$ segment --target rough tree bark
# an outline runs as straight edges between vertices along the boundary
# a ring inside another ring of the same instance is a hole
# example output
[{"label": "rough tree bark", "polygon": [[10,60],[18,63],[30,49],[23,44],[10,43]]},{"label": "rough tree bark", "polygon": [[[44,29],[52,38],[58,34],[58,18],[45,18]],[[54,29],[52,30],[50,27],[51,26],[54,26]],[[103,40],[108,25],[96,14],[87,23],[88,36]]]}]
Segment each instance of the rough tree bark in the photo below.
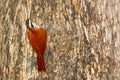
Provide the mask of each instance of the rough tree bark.
[{"label": "rough tree bark", "polygon": [[120,0],[2,0],[0,3],[0,80],[34,80],[41,79],[43,76],[36,77],[36,60],[33,54],[34,53],[29,43],[27,36],[27,30],[25,24],[25,20],[30,17],[35,22],[41,27],[45,28],[48,34],[47,47],[45,54],[46,71],[46,75],[43,80],[120,80],[120,41],[120,4]]}]

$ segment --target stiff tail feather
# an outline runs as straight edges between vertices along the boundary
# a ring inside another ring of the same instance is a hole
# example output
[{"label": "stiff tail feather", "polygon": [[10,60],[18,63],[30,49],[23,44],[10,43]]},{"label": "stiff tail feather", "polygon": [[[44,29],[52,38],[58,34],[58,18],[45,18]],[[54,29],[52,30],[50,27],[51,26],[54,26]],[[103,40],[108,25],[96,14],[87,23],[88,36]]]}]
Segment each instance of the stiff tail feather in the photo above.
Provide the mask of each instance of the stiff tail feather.
[{"label": "stiff tail feather", "polygon": [[40,56],[37,56],[37,62],[38,68],[38,72],[42,70],[45,71],[46,71],[44,60],[44,56],[42,59]]}]

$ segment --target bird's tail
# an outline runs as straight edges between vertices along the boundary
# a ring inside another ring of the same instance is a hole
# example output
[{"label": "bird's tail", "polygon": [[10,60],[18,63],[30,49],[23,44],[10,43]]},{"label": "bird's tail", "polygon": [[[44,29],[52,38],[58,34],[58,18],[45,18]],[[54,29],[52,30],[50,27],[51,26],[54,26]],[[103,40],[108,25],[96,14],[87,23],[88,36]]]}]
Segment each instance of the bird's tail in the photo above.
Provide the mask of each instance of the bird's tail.
[{"label": "bird's tail", "polygon": [[38,72],[42,70],[45,71],[46,71],[44,60],[44,57],[41,58],[41,57],[37,55],[37,62],[38,68]]}]

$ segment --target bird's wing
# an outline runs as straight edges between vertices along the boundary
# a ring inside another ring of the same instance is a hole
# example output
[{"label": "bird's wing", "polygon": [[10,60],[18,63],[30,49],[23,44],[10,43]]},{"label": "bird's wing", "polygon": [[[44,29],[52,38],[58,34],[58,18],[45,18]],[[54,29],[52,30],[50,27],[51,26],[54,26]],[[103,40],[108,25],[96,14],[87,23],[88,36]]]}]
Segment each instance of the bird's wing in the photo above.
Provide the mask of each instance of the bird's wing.
[{"label": "bird's wing", "polygon": [[47,38],[47,34],[45,30],[41,28],[40,27],[39,31],[38,35],[39,33],[38,38],[39,45],[38,43],[38,45],[40,50],[43,55],[44,53],[46,48]]}]

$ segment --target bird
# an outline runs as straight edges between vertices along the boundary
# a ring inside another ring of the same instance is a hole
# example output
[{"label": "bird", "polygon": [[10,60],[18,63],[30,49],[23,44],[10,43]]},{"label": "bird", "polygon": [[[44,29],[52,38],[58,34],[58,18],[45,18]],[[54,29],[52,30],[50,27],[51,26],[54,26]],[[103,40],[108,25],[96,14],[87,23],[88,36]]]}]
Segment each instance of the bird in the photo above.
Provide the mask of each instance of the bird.
[{"label": "bird", "polygon": [[28,39],[33,49],[37,55],[37,64],[38,72],[42,71],[46,71],[44,59],[44,54],[46,49],[47,41],[47,33],[45,29],[43,28],[36,28],[33,24],[33,23],[31,19],[27,19],[26,22],[26,26],[28,30],[27,36],[28,34]]}]

